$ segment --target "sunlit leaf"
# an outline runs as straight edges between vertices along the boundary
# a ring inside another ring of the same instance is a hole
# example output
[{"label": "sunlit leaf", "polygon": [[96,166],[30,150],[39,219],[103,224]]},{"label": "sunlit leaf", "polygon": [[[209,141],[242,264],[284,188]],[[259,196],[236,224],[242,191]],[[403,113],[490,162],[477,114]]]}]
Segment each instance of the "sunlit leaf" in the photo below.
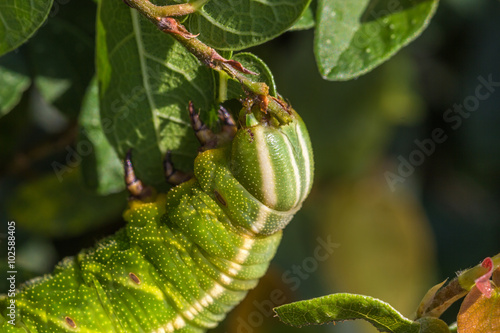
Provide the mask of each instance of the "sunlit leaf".
[{"label": "sunlit leaf", "polygon": [[347,320],[362,319],[368,321],[381,332],[410,333],[418,333],[420,330],[420,324],[414,322],[404,317],[397,311],[387,303],[372,297],[360,295],[340,293],[317,298],[309,300],[296,302],[277,307],[275,310],[280,320],[289,325],[296,326],[300,326],[314,324],[322,324]]},{"label": "sunlit leaf", "polygon": [[310,0],[257,1],[253,0],[230,1],[226,0],[211,0],[205,4],[200,11],[188,17],[188,29],[193,33],[200,33],[200,40],[217,49],[230,50],[239,50],[263,43],[283,33],[297,21],[309,4]]},{"label": "sunlit leaf", "polygon": [[[264,82],[268,85],[269,89],[269,94],[272,96],[276,96],[276,87],[273,76],[270,70],[266,64],[259,58],[251,53],[245,52],[236,54],[232,59],[237,61],[241,63],[245,68],[258,74],[258,75],[247,74],[246,76],[250,79],[255,82]],[[240,83],[234,80],[229,80],[228,85],[228,94],[227,99],[236,98],[245,98],[245,94]]]},{"label": "sunlit leaf", "polygon": [[450,330],[447,324],[442,320],[438,318],[432,317],[424,317],[417,320],[417,321],[420,325],[420,329],[419,333],[450,333]]},{"label": "sunlit leaf", "polygon": [[123,158],[127,150],[133,146],[132,159],[139,177],[149,185],[165,188],[162,166],[162,159],[167,150],[173,150],[173,162],[180,171],[191,169],[199,145],[190,127],[187,109],[188,101],[193,101],[196,108],[202,110],[202,116],[212,108],[215,102],[214,80],[212,71],[199,63],[197,59],[172,38],[161,32],[136,11],[123,4],[110,1],[102,1],[99,5],[98,15],[97,52],[97,62],[101,120],[104,133],[120,158]]},{"label": "sunlit leaf", "polygon": [[487,298],[484,294],[480,292],[478,288],[474,287],[465,298],[460,308],[457,320],[458,333],[500,333],[500,288],[496,288],[491,297]]},{"label": "sunlit leaf", "polygon": [[401,48],[416,38],[425,29],[434,13],[439,0],[406,0],[402,1],[382,0],[319,0],[315,39],[315,54],[321,75],[327,80],[345,80],[353,78],[365,73],[391,57]]},{"label": "sunlit leaf", "polygon": [[417,310],[417,318],[423,317],[422,316],[428,308],[430,304],[434,299],[435,296],[437,292],[446,282],[446,280],[430,288],[424,296]]},{"label": "sunlit leaf", "polygon": [[314,27],[315,23],[314,15],[313,11],[310,6],[307,9],[296,23],[289,29],[290,31],[301,30],[305,30]]}]

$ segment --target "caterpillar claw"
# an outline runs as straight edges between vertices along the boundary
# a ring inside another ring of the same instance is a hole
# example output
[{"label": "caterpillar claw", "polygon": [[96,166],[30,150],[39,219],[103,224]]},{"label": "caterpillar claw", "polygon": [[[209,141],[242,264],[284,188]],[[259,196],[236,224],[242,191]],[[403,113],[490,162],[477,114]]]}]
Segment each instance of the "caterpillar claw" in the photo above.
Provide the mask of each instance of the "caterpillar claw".
[{"label": "caterpillar claw", "polygon": [[171,160],[171,152],[169,149],[166,154],[164,159],[163,164],[165,179],[168,183],[174,186],[178,185],[192,178],[192,175],[188,173],[183,172],[176,169],[175,168]]},{"label": "caterpillar claw", "polygon": [[126,154],[124,162],[124,166],[125,182],[127,190],[130,193],[129,200],[141,200],[148,197],[152,196],[152,189],[148,186],[144,186],[141,180],[137,178],[134,169],[132,162],[132,156],[131,149],[129,149]]},{"label": "caterpillar claw", "polygon": [[188,108],[191,124],[196,136],[202,147],[201,149],[204,150],[215,148],[217,141],[217,136],[209,129],[207,125],[202,122],[200,118],[198,113],[195,111],[193,103],[190,100]]},{"label": "caterpillar claw", "polygon": [[236,134],[237,130],[237,126],[233,118],[229,112],[221,105],[219,108],[218,113],[219,120],[222,126],[222,130],[218,135],[219,141],[227,142],[232,140]]}]

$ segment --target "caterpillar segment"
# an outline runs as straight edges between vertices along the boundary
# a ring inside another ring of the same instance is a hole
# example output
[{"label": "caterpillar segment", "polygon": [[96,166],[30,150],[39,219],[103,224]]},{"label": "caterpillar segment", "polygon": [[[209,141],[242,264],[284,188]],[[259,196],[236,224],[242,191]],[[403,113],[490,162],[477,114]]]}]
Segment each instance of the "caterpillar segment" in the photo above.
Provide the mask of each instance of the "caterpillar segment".
[{"label": "caterpillar segment", "polygon": [[296,112],[290,109],[290,120],[285,123],[277,121],[271,114],[263,114],[259,108],[241,110],[238,121],[239,129],[227,111],[221,110],[222,131],[214,135],[196,116],[191,103],[189,109],[193,123],[193,128],[203,146],[194,163],[194,174],[190,179],[180,177],[167,156],[165,167],[166,179],[178,185],[165,194],[157,194],[142,183],[135,175],[130,154],[125,158],[126,182],[131,198],[124,214],[125,227],[113,235],[98,242],[95,246],[59,263],[52,274],[25,283],[15,296],[15,317],[11,322],[9,305],[13,297],[1,296],[0,301],[0,332],[54,333],[59,332],[142,332],[155,333],[178,332],[203,332],[216,326],[234,306],[238,304],[265,273],[281,239],[283,229],[300,207],[310,190],[313,176],[313,161],[310,141],[304,124]]}]

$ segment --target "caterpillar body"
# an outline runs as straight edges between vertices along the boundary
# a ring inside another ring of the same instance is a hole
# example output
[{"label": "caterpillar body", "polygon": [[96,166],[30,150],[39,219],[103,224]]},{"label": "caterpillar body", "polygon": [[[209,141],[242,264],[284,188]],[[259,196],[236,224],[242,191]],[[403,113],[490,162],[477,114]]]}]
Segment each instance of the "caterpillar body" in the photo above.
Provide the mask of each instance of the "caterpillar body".
[{"label": "caterpillar body", "polygon": [[[15,296],[15,321],[9,314],[11,299],[6,296],[0,298],[0,332],[28,332],[32,333],[79,332],[90,333],[113,332],[203,332],[217,325],[233,307],[239,303],[265,273],[281,239],[282,231],[310,192],[313,176],[313,159],[310,141],[305,125],[298,114],[290,107],[288,120],[284,122],[255,108],[241,111],[238,130],[229,116],[223,116],[223,131],[215,135],[200,122],[190,106],[193,127],[204,148],[195,159],[193,177],[172,188],[167,194],[157,194],[148,190],[135,178],[130,160],[126,160],[126,181],[133,198],[124,214],[127,225],[115,234],[98,242],[94,248],[84,250],[74,257],[64,259],[50,275],[26,283]],[[175,183],[184,180],[183,174],[175,170],[168,160],[165,167],[167,179]]]}]

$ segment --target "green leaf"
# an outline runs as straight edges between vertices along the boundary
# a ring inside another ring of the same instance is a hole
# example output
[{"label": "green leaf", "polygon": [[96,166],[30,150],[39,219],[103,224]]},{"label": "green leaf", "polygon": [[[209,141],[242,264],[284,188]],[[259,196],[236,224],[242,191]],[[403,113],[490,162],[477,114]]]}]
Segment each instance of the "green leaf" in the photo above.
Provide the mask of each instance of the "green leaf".
[{"label": "green leaf", "polygon": [[311,28],[314,27],[315,23],[314,15],[313,10],[309,6],[300,18],[288,31],[306,30]]},{"label": "green leaf", "polygon": [[[235,54],[235,56],[231,59],[241,63],[245,68],[259,75],[246,74],[247,77],[255,82],[262,82],[266,83],[269,87],[269,95],[277,97],[276,85],[272,74],[268,66],[259,58],[256,55],[246,52]],[[228,85],[227,99],[241,99],[246,97],[241,85],[238,81],[234,80],[229,80]]]},{"label": "green leaf", "polygon": [[0,58],[0,117],[2,117],[18,104],[24,91],[30,86],[31,80],[27,72],[26,64],[23,57],[21,57],[17,54],[12,53]]},{"label": "green leaf", "polygon": [[122,159],[128,149],[132,147],[133,161],[138,175],[146,184],[166,189],[162,167],[162,160],[166,150],[172,150],[173,163],[179,170],[192,170],[194,158],[199,145],[191,129],[187,110],[188,102],[193,101],[194,105],[204,113],[212,108],[215,102],[215,94],[213,73],[210,69],[199,64],[198,60],[171,37],[161,32],[135,10],[124,5],[109,1],[101,1],[98,10],[97,37],[97,62],[101,117],[104,134]]},{"label": "green leaf", "polygon": [[63,5],[59,8],[56,16],[47,20],[47,24],[37,32],[36,36],[27,44],[29,52],[29,58],[35,84],[43,97],[48,103],[53,105],[70,118],[75,119],[79,112],[84,94],[94,72],[94,45],[96,5],[92,2],[88,1],[75,2]]},{"label": "green leaf", "polygon": [[[99,113],[99,104],[97,78],[94,78],[89,87],[83,102],[79,119],[79,123],[81,127],[81,133],[76,147],[91,147],[88,154],[83,156],[82,167],[83,178],[86,185],[102,195],[118,192],[125,188],[122,162],[109,142],[105,135],[103,125],[100,120]],[[81,151],[87,151],[87,148],[82,148]]]},{"label": "green leaf", "polygon": [[14,219],[18,225],[29,231],[39,234],[52,237],[67,237],[81,234],[119,216],[125,207],[126,201],[123,193],[106,196],[99,196],[86,190],[83,185],[78,168],[74,169],[61,180],[54,172],[31,182],[20,186],[7,202],[7,212],[10,218]]},{"label": "green leaf", "polygon": [[354,0],[350,1],[338,0],[320,0],[317,15],[317,26],[315,34],[315,53],[320,73],[327,80],[347,80],[362,75],[388,59],[404,46],[416,38],[426,28],[438,5],[438,0],[405,0],[401,1],[385,0]]},{"label": "green leaf", "polygon": [[[417,321],[420,325],[420,329],[419,333],[450,333],[450,329],[446,323],[442,320],[438,318],[432,317],[424,317],[417,320]],[[494,332],[489,332],[492,333]]]},{"label": "green leaf", "polygon": [[378,299],[367,296],[343,293],[339,293],[304,301],[301,301],[280,306],[274,309],[280,320],[289,325],[294,326],[299,326],[314,324],[321,324],[339,321],[359,319],[363,319],[369,322],[381,332],[408,333],[419,333],[420,328],[420,324],[411,321],[404,317],[388,304]]},{"label": "green leaf", "polygon": [[0,2],[0,56],[16,48],[26,41],[40,27],[47,17],[51,9],[53,0],[34,0],[30,1],[22,0],[10,0]]},{"label": "green leaf", "polygon": [[260,44],[274,38],[288,30],[300,17],[309,4],[311,0],[294,0],[272,1],[242,0],[237,1],[221,0],[211,0],[203,6],[201,10],[189,16],[187,24],[189,30],[195,34],[200,33],[199,39],[214,48],[224,50],[239,50]]}]

